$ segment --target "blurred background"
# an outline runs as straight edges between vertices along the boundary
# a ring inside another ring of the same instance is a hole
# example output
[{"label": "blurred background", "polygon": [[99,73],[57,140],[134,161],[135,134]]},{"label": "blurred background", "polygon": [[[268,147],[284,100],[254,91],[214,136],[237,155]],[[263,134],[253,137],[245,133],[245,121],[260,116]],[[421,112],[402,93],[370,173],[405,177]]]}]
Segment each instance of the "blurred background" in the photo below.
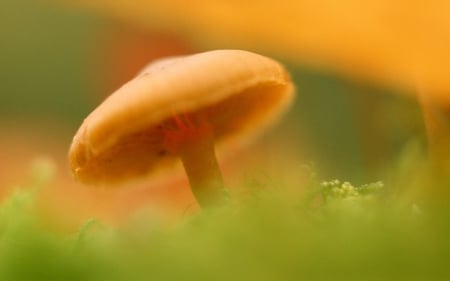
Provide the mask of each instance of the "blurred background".
[{"label": "blurred background", "polygon": [[[224,166],[225,172],[238,182],[256,178],[268,178],[293,183],[301,189],[302,178],[299,171],[308,164],[323,178],[348,180],[357,184],[384,179],[388,169],[406,144],[414,140],[424,144],[424,126],[414,93],[417,80],[410,79],[417,76],[425,88],[437,93],[439,103],[448,99],[442,93],[447,86],[440,67],[436,68],[437,62],[444,64],[449,60],[444,48],[449,41],[447,30],[442,31],[447,37],[432,36],[440,31],[432,28],[436,23],[448,28],[448,18],[430,15],[449,7],[435,4],[416,22],[415,14],[423,8],[420,1],[412,1],[410,11],[405,11],[400,3],[392,4],[388,1],[368,1],[364,7],[351,0],[340,6],[326,1],[250,1],[208,1],[113,1],[101,0],[85,1],[3,0],[0,15],[0,184],[2,195],[27,184],[36,165],[52,165],[55,174],[48,186],[39,191],[41,195],[40,211],[49,223],[59,228],[73,228],[88,217],[97,216],[106,221],[117,223],[144,205],[171,211],[174,216],[184,214],[192,199],[185,181],[172,184],[169,188],[151,183],[145,186],[116,190],[92,190],[73,181],[65,158],[72,138],[83,119],[108,95],[133,76],[151,60],[165,56],[186,54],[221,48],[244,49],[279,59],[290,71],[299,91],[296,102],[281,124],[243,154],[244,160],[232,158]],[[444,39],[441,49],[434,50],[435,37]],[[430,47],[422,41],[424,34],[429,36]],[[408,29],[421,24],[419,29]]]}]

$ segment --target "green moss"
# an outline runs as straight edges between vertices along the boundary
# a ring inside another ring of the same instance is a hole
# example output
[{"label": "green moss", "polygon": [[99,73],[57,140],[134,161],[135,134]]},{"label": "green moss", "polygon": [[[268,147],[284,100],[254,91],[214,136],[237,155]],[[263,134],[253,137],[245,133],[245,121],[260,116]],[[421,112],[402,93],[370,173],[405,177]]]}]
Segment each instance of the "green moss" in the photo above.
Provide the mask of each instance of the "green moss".
[{"label": "green moss", "polygon": [[169,228],[150,218],[130,221],[129,225],[118,228],[109,227],[96,220],[88,221],[76,235],[68,236],[55,234],[41,227],[36,221],[33,211],[33,189],[23,189],[13,194],[0,206],[0,280],[445,280],[450,277],[446,264],[450,257],[450,247],[448,241],[450,226],[447,220],[450,210],[424,216],[411,201],[409,205],[394,196],[386,195],[386,187],[379,183],[358,186],[334,181],[318,183],[314,180],[310,184],[310,196],[294,196],[286,194],[282,188],[253,191],[254,195],[236,204],[224,206],[189,217]]}]

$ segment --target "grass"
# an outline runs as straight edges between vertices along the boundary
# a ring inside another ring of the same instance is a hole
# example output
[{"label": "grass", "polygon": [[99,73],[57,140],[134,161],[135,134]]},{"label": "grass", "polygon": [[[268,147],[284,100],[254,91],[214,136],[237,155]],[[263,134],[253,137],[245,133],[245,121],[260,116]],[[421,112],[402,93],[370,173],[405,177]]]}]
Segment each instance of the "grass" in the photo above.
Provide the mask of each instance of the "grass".
[{"label": "grass", "polygon": [[398,195],[380,182],[359,186],[337,181],[320,182],[312,177],[307,194],[292,196],[281,187],[256,191],[242,201],[215,208],[186,218],[175,225],[167,227],[164,223],[148,217],[131,220],[128,225],[120,227],[107,226],[96,220],[89,220],[76,234],[68,236],[54,233],[40,225],[33,211],[34,199],[36,188],[45,182],[39,174],[47,176],[45,169],[38,170],[32,187],[18,190],[7,198],[0,207],[0,280],[203,280],[428,280],[449,280],[450,272],[446,266],[450,258],[450,238],[449,208],[442,209],[438,212],[428,212],[410,200],[399,200]]}]

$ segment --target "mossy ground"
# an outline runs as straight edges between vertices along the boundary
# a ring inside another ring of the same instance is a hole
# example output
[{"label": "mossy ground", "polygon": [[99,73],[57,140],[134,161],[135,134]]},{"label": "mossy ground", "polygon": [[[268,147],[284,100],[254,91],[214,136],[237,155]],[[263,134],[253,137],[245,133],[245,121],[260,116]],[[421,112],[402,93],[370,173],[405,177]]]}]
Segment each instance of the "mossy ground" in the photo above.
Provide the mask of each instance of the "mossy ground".
[{"label": "mossy ground", "polygon": [[[33,211],[34,195],[37,186],[19,190],[12,194],[0,205],[0,280],[211,280],[449,280],[450,272],[447,266],[450,259],[450,224],[447,218],[450,213],[450,208],[429,211],[416,204],[413,197],[399,199],[398,193],[389,191],[391,187],[379,182],[358,186],[336,180],[321,182],[312,177],[307,192],[294,197],[281,186],[252,192],[247,198],[189,216],[169,227],[164,223],[148,216],[141,216],[120,227],[108,226],[95,219],[89,220],[78,232],[71,235],[54,233],[42,226]],[[36,180],[35,185],[46,184]]]}]

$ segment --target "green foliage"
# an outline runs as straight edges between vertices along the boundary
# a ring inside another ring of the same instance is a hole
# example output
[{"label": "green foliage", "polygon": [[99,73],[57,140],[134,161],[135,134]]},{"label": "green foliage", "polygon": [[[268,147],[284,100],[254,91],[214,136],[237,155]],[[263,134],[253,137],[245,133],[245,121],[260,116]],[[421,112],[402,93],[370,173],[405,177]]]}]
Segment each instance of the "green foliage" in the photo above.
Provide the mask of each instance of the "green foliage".
[{"label": "green foliage", "polygon": [[94,19],[86,13],[71,9],[58,1],[20,0],[4,0],[0,12],[0,33],[2,37],[0,48],[0,61],[2,66],[0,70],[0,115],[1,119],[10,118],[14,121],[21,120],[34,125],[33,121],[41,119],[54,118],[74,129],[88,112],[91,105],[89,94],[92,90],[92,82],[88,81],[88,71],[94,66],[95,61],[88,66],[87,62],[94,60],[95,50],[87,41],[96,36],[99,27],[93,27]]},{"label": "green foliage", "polygon": [[396,204],[396,198],[386,195],[386,187],[379,183],[357,186],[335,180],[320,183],[312,179],[309,196],[287,194],[282,188],[253,191],[254,196],[188,217],[170,228],[155,219],[143,218],[130,221],[129,225],[118,228],[109,227],[96,220],[90,220],[74,235],[70,236],[52,233],[39,225],[33,211],[34,188],[18,190],[4,201],[0,209],[0,280],[203,280],[445,280],[450,277],[446,264],[450,257],[450,249],[448,241],[450,226],[446,218],[449,212],[424,216],[412,203],[405,208],[403,204]]}]

